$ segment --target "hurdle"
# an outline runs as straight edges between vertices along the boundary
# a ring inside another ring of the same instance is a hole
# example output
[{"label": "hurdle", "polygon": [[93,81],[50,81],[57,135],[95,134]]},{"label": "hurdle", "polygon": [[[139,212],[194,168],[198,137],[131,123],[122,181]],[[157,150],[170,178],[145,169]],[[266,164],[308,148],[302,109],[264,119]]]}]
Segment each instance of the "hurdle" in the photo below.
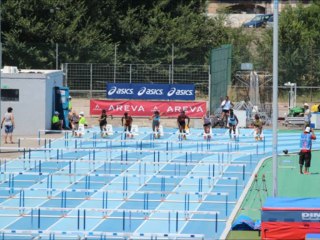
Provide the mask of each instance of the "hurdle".
[{"label": "hurdle", "polygon": [[11,236],[19,236],[17,237],[28,236],[33,237],[34,240],[36,235],[40,238],[45,237],[49,237],[49,240],[53,240],[58,239],[63,239],[69,237],[75,237],[78,239],[97,239],[101,240],[114,239],[142,239],[140,240],[148,239],[169,239],[186,240],[190,239],[195,240],[204,240],[205,236],[201,234],[190,234],[168,233],[143,233],[121,232],[94,231],[65,231],[43,230],[26,230],[8,229],[0,230],[1,235],[4,240],[6,235]]},{"label": "hurdle", "polygon": [[[132,210],[124,209],[114,209],[92,208],[78,208],[78,210],[85,212],[94,212],[103,214],[99,216],[83,215],[84,219],[94,218],[103,219],[106,215],[108,219],[126,219],[122,216],[111,216],[111,213],[140,213],[148,215],[148,220],[153,220],[152,215],[150,214],[162,213],[166,214],[171,213],[177,213],[183,215],[214,215],[212,216],[220,215],[220,211],[198,211],[188,210],[190,211],[182,210],[174,210],[152,209],[130,209]],[[70,212],[74,210],[74,208],[56,207],[20,207],[4,206],[0,206],[0,213],[0,217],[33,217],[32,211],[37,211],[38,226],[42,225],[41,224],[41,220],[47,217],[51,217],[61,218],[60,214],[51,215],[47,214],[45,215],[41,215],[41,212],[45,211],[60,212]],[[183,218],[184,221],[189,221],[212,222],[225,222],[226,220],[225,218],[213,219],[197,218]],[[72,214],[64,215],[63,218],[69,218],[78,219],[79,215],[75,213]],[[17,214],[1,214],[2,210],[8,210],[17,211]],[[153,219],[156,220],[163,220],[167,221],[169,218],[161,217],[157,217]],[[18,211],[23,211],[27,213],[23,215],[18,215]],[[145,220],[145,217],[135,217],[138,219]]]},{"label": "hurdle", "polygon": [[[68,130],[45,130],[42,129],[38,130],[38,138],[41,138],[42,134],[51,133],[58,133],[68,136],[72,134],[72,131]],[[92,135],[101,133],[97,130],[93,130],[89,128],[88,127],[84,132]],[[148,135],[154,133],[151,131],[139,131],[137,135]],[[178,135],[181,133],[179,132],[167,132],[163,131],[163,136],[168,135]],[[250,132],[246,134],[243,134],[239,133],[239,137],[252,137],[253,133],[254,132]],[[120,135],[124,134],[124,131],[122,130],[118,131],[113,131],[113,135]],[[227,135],[224,133],[212,133],[212,136],[220,136],[222,137]],[[201,136],[201,134],[195,134],[195,136]]]},{"label": "hurdle", "polygon": [[[18,140],[21,156],[14,161],[0,158],[0,191],[4,193],[0,197],[4,202],[3,207],[16,206],[16,210],[0,209],[2,217],[10,211],[12,219],[30,218],[33,222],[33,228],[44,232],[45,220],[50,219],[58,223],[50,226],[46,235],[37,234],[35,229],[33,234],[53,239],[59,237],[59,231],[49,231],[53,229],[61,229],[62,224],[70,222],[71,230],[82,233],[90,229],[90,223],[95,226],[116,219],[120,226],[114,234],[118,239],[121,234],[126,234],[127,238],[131,238],[141,230],[141,234],[147,234],[148,228],[144,223],[156,226],[157,222],[161,223],[165,231],[173,236],[183,233],[187,224],[192,222],[209,223],[212,236],[219,236],[222,227],[242,190],[252,169],[257,162],[257,157],[262,154],[261,143],[236,141],[232,141],[222,136],[220,140],[205,141],[198,139],[195,132],[187,141],[180,142],[170,137],[175,135],[170,133],[162,139],[152,139],[153,132],[146,134],[141,130],[137,139],[125,139],[123,133],[114,133],[110,138],[100,139],[100,132],[89,131],[83,138],[71,138],[68,132],[64,133],[60,139],[46,138],[22,138]],[[32,148],[24,147],[27,142],[33,141],[44,147]],[[170,209],[174,204],[175,208],[166,212],[158,212],[158,210]],[[107,238],[107,234],[99,236],[92,239]],[[139,221],[139,228],[135,227],[135,221]],[[9,226],[3,230],[9,230],[16,227]],[[90,207],[101,209],[93,212]],[[186,239],[192,235],[180,235]],[[44,206],[54,206],[47,210]],[[152,235],[159,238],[164,235]],[[145,212],[136,212],[141,209]],[[75,203],[77,207],[72,207]]]},{"label": "hurdle", "polygon": [[[104,160],[76,159],[71,160],[69,159],[52,159],[54,158],[48,159],[35,159],[29,158],[31,159],[16,159],[15,162],[22,162],[24,167],[11,167],[11,169],[16,169],[27,170],[26,163],[29,163],[28,170],[37,170],[38,168],[40,172],[42,167],[41,163],[58,163],[56,162],[64,163],[68,163],[71,169],[71,164],[78,163],[92,163],[94,162],[98,164],[109,164],[107,163],[122,164],[128,165],[131,164],[143,164],[155,166],[156,165],[173,165],[176,169],[179,165],[182,166],[188,166],[192,167],[197,166],[203,166],[208,167],[208,170],[200,171],[193,170],[192,173],[202,173],[210,175],[211,167],[214,169],[216,167],[232,167],[245,168],[246,163],[232,163],[212,162],[211,159],[207,161],[203,158],[201,162],[193,161],[188,161],[187,158],[183,161],[176,162],[166,161],[152,161],[154,162],[145,161],[141,158],[136,160],[117,160],[113,159],[109,160],[108,159]],[[6,172],[7,164],[11,161],[8,159],[0,158],[0,172]],[[44,167],[45,169],[54,170],[60,170],[60,168],[53,168]],[[164,172],[170,172],[170,170],[164,170]],[[32,168],[32,161],[35,164]],[[105,167],[104,172],[107,172]],[[235,172],[236,173],[242,173],[241,172]]]}]

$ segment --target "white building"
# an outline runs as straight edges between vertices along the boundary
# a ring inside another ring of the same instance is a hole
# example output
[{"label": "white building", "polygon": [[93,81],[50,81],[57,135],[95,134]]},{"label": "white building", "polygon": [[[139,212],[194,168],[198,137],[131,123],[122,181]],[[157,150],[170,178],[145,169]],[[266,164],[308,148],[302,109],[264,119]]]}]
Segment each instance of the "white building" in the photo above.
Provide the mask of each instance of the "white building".
[{"label": "white building", "polygon": [[15,124],[14,135],[33,135],[37,134],[39,129],[51,129],[51,121],[55,100],[55,94],[54,87],[63,87],[63,72],[59,70],[22,70],[18,72],[16,71],[7,71],[5,67],[1,75],[1,120],[4,114],[7,110],[8,107],[12,107],[15,120]]}]

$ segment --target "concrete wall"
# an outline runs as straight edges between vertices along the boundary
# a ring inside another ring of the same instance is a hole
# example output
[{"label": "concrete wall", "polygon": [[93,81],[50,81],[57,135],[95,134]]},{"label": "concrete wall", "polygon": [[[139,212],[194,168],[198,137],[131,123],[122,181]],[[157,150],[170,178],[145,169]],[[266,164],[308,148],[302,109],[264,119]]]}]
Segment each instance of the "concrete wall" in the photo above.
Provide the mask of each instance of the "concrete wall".
[{"label": "concrete wall", "polygon": [[[249,2],[245,3],[243,2],[235,3],[224,3],[212,1],[211,3],[210,1],[207,7],[207,12],[209,15],[212,14],[216,14],[219,10],[224,9],[224,8],[229,6],[241,4],[242,5],[248,4],[256,6],[260,6],[264,8],[265,8],[265,14],[273,13],[274,6],[272,1],[270,4],[263,1],[256,1],[255,3],[247,1]],[[279,10],[280,12],[286,7],[290,5],[292,7],[296,7],[298,1],[294,2],[295,1],[289,2],[283,2],[279,1]],[[305,7],[306,6],[310,3],[304,3]]]},{"label": "concrete wall", "polygon": [[[226,15],[227,19],[226,20],[225,25],[232,27],[241,27],[242,24],[249,21],[255,17],[257,15],[255,14],[230,14]],[[208,16],[214,18],[219,16],[219,14],[208,14]]]},{"label": "concrete wall", "polygon": [[63,79],[63,75],[61,71],[47,72],[41,72],[37,73],[33,70],[27,70],[33,73],[28,73],[25,71],[18,73],[10,74],[2,73],[1,86],[2,88],[15,89],[19,89],[19,101],[1,101],[1,112],[2,118],[8,107],[12,107],[15,119],[15,123],[16,127],[13,134],[22,135],[33,135],[37,133],[39,129],[49,129],[52,115],[53,87],[56,86],[62,86]]}]

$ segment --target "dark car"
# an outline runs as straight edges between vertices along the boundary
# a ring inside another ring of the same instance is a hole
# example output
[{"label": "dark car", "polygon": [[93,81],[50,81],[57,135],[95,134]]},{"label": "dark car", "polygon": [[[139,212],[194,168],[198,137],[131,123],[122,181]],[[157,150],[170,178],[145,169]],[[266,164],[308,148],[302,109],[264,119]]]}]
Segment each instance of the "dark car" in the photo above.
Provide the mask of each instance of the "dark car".
[{"label": "dark car", "polygon": [[254,28],[265,27],[268,20],[272,17],[273,17],[273,14],[265,14],[261,15],[256,15],[252,20],[248,22],[243,24],[243,27]]},{"label": "dark car", "polygon": [[274,16],[270,17],[266,23],[266,28],[273,28],[273,17]]}]

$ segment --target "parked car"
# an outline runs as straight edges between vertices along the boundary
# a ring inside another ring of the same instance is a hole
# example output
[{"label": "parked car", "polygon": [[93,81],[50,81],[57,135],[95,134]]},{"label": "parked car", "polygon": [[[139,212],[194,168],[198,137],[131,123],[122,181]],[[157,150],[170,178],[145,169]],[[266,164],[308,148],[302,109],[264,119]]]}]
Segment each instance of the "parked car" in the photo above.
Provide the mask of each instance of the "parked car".
[{"label": "parked car", "polygon": [[266,23],[266,28],[273,28],[273,16],[271,16]]},{"label": "parked car", "polygon": [[254,28],[265,27],[268,20],[272,17],[273,17],[273,14],[265,14],[261,15],[257,15],[251,20],[250,21],[243,24],[243,27]]}]

